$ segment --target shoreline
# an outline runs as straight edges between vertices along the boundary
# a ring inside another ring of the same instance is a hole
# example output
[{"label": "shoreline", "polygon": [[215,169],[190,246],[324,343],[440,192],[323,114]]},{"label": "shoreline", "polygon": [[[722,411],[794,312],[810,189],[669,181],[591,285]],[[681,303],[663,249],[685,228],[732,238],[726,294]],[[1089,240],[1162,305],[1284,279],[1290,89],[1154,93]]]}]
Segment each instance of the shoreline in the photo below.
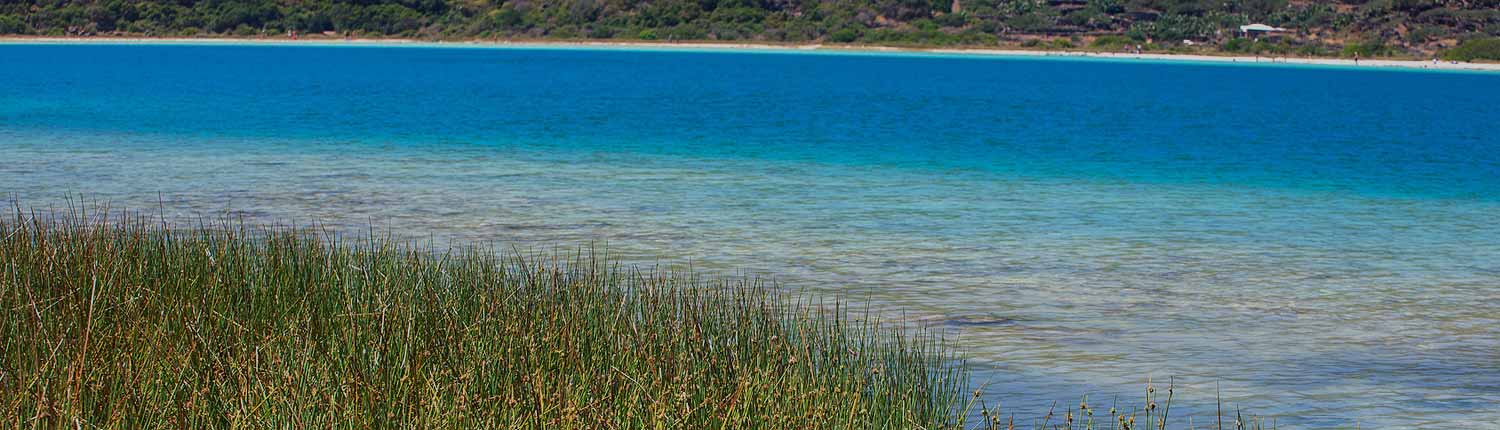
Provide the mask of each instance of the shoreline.
[{"label": "shoreline", "polygon": [[1028,57],[1096,59],[1125,61],[1144,60],[1183,63],[1328,66],[1354,68],[1500,72],[1500,63],[1484,63],[1381,59],[1367,59],[1356,62],[1351,59],[1212,55],[1207,54],[1131,53],[1013,49],[1001,48],[969,48],[909,47],[862,45],[792,44],[699,41],[683,42],[556,40],[531,39],[509,40],[428,41],[396,38],[309,38],[305,39],[210,37],[52,37],[0,36],[0,45],[27,43],[59,44],[230,44],[296,45],[317,46],[396,46],[400,45],[450,47],[644,49],[677,50],[852,53],[928,54],[982,57]]}]

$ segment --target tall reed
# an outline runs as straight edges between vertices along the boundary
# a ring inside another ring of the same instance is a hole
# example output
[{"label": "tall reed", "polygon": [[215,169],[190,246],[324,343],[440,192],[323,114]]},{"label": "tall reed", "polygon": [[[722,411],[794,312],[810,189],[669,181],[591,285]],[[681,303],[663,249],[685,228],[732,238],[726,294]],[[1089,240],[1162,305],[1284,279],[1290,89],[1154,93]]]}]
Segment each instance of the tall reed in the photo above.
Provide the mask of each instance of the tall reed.
[{"label": "tall reed", "polygon": [[[496,253],[493,247],[475,246],[441,252],[368,234],[354,238],[321,230],[222,222],[178,228],[144,216],[74,208],[64,213],[22,213],[0,219],[0,428],[382,428],[1015,429],[1019,424],[970,388],[970,370],[939,337],[907,324],[886,324],[839,302],[819,303],[752,279],[703,279],[689,272],[626,269],[589,250],[555,254]],[[1169,382],[1165,397],[1149,384],[1142,407],[1077,405],[1023,422],[1022,429],[1168,429],[1192,422],[1170,416],[1173,388]],[[1222,412],[1189,428],[1263,429],[1264,419]]]},{"label": "tall reed", "polygon": [[702,279],[690,273],[623,268],[587,251],[553,255],[501,254],[476,246],[442,253],[366,235],[357,239],[317,230],[250,226],[227,221],[180,230],[139,215],[99,213],[27,214],[19,212],[0,221],[0,394],[0,422],[14,428],[433,428],[949,428],[962,426],[969,374],[934,335],[882,326],[837,303],[821,305],[750,279]]}]

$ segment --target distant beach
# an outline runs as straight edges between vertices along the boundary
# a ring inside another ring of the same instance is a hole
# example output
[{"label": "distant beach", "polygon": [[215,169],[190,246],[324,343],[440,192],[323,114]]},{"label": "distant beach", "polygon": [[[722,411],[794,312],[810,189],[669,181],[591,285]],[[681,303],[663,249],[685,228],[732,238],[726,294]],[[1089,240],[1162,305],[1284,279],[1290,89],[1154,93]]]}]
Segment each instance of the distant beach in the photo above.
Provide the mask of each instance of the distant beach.
[{"label": "distant beach", "polygon": [[1122,60],[1141,60],[1210,63],[1310,65],[1315,66],[1357,67],[1500,72],[1500,63],[1453,62],[1440,60],[1352,59],[1316,57],[1237,56],[1198,54],[1143,53],[973,48],[943,48],[826,44],[789,44],[701,41],[681,42],[557,40],[504,40],[426,41],[413,39],[361,38],[350,39],[319,37],[300,39],[272,38],[204,38],[188,37],[166,38],[132,37],[29,37],[7,36],[0,38],[0,43],[144,43],[189,44],[358,45],[398,45],[538,48],[559,47],[638,49],[805,51],[812,52],[901,53],[1011,57],[1067,57]]}]

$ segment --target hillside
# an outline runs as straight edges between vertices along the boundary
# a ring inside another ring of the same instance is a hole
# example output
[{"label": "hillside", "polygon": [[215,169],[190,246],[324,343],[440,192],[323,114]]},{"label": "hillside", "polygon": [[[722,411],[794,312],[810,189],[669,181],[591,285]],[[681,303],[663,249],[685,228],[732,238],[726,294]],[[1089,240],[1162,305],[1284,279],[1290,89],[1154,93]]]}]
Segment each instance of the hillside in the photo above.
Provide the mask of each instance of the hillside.
[{"label": "hillside", "polygon": [[[1465,41],[1500,36],[1500,0],[1350,0],[1326,2],[1275,0],[1226,1],[1192,0],[674,0],[643,1],[611,0],[428,0],[366,1],[292,0],[196,1],[53,0],[0,3],[0,34],[67,36],[289,36],[293,33],[323,37],[396,37],[429,39],[552,38],[564,39],[723,40],[800,43],[807,42],[915,45],[1022,46],[1118,50],[1139,45],[1151,50],[1212,50],[1297,55],[1355,55],[1424,56],[1450,49]],[[1240,38],[1239,25],[1260,22],[1289,30],[1277,37],[1254,40]]]}]

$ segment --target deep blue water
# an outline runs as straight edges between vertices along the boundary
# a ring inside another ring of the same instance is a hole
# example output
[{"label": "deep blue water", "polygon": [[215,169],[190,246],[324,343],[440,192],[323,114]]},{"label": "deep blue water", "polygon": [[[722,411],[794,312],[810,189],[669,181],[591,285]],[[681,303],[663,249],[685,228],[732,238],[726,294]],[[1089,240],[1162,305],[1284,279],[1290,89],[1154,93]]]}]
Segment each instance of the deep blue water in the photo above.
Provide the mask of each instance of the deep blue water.
[{"label": "deep blue water", "polygon": [[352,228],[371,222],[410,235],[452,241],[495,240],[541,246],[603,241],[629,261],[683,263],[723,274],[743,270],[776,277],[795,287],[854,298],[962,330],[959,341],[1012,412],[1042,414],[1052,400],[1136,395],[1147,377],[1177,377],[1182,397],[1210,407],[1215,382],[1232,401],[1291,426],[1351,425],[1354,416],[1366,427],[1472,428],[1500,421],[1500,74],[1084,60],[564,49],[0,44],[0,190],[32,206],[57,205],[76,194],[135,208],[163,206],[180,217],[235,212],[260,220],[321,220]]}]

